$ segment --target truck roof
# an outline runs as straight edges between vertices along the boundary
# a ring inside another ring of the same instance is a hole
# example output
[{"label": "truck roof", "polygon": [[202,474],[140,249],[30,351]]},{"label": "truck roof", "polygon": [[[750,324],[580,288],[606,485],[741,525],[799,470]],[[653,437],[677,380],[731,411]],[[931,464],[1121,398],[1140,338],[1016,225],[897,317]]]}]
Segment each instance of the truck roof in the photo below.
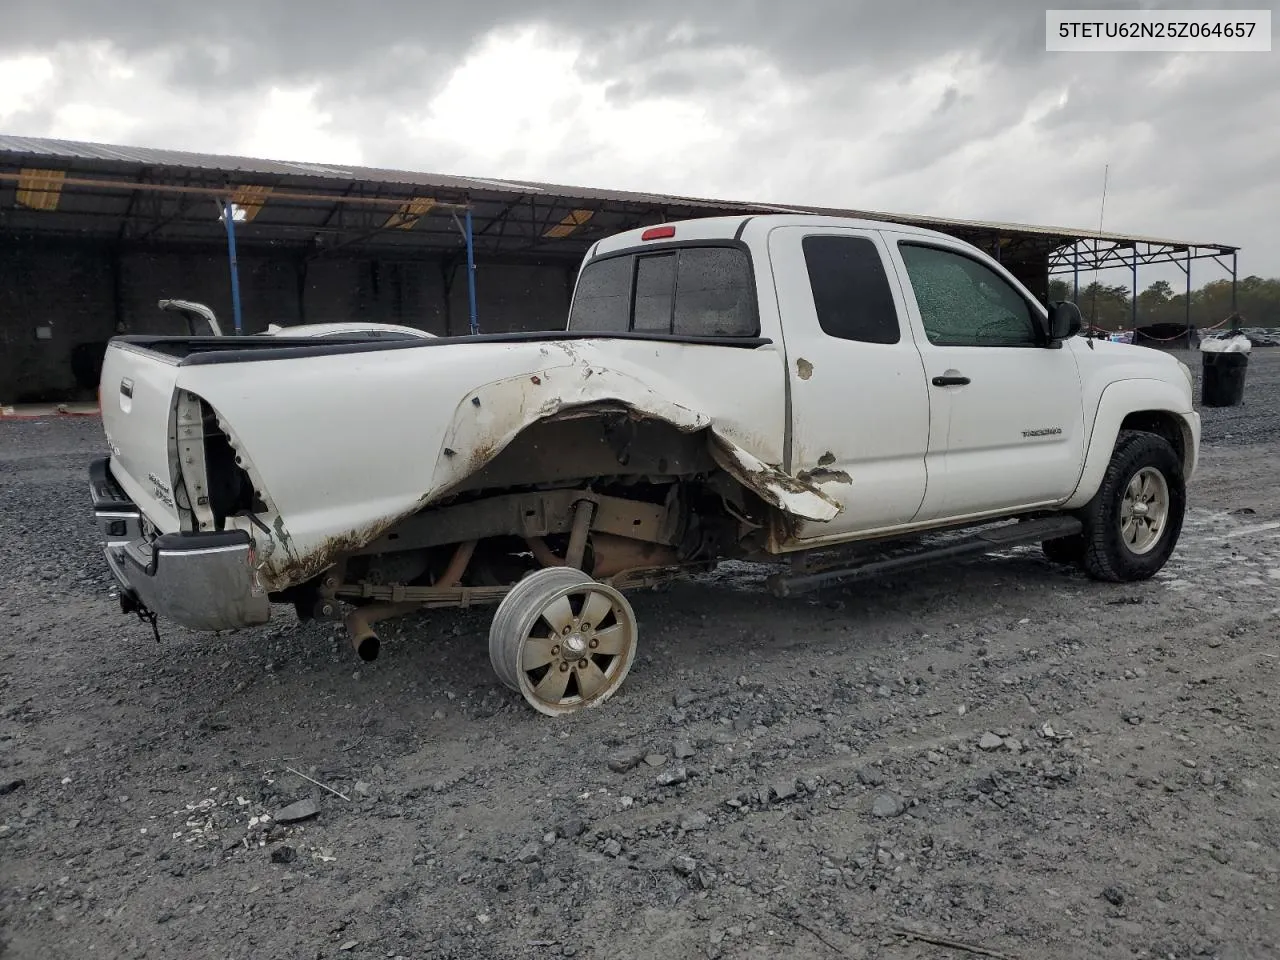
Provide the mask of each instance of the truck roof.
[{"label": "truck roof", "polygon": [[897,222],[810,214],[764,214],[756,215],[697,218],[646,226],[610,236],[597,242],[588,253],[587,259],[642,245],[651,240],[701,240],[716,241],[731,240],[740,237],[747,224],[759,222],[766,227],[796,225],[842,227],[870,230],[890,230],[925,237],[952,240],[956,239],[944,233]]}]

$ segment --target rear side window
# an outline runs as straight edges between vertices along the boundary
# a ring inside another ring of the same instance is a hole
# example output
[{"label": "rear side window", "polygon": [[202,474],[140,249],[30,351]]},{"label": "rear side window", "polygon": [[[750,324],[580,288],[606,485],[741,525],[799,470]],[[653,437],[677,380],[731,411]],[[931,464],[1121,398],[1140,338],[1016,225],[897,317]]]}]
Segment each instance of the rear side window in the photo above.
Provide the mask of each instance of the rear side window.
[{"label": "rear side window", "polygon": [[900,341],[899,319],[881,256],[875,244],[866,237],[822,235],[803,238],[802,246],[819,324],[824,333],[836,338],[878,344],[894,344]]},{"label": "rear side window", "polygon": [[759,331],[750,263],[745,251],[734,246],[682,247],[649,254],[629,254],[592,261],[583,269],[576,290],[568,329],[577,332],[615,333],[620,332],[663,333],[689,337],[755,337]]}]

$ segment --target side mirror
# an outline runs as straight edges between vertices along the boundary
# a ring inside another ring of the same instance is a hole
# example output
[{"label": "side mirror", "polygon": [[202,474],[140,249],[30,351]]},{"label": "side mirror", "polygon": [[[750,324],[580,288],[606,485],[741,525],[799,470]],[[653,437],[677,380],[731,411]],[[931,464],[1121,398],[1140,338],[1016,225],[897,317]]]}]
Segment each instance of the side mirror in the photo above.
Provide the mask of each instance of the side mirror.
[{"label": "side mirror", "polygon": [[1060,342],[1078,334],[1083,326],[1081,313],[1076,304],[1070,301],[1056,301],[1049,305],[1048,327],[1050,342]]}]

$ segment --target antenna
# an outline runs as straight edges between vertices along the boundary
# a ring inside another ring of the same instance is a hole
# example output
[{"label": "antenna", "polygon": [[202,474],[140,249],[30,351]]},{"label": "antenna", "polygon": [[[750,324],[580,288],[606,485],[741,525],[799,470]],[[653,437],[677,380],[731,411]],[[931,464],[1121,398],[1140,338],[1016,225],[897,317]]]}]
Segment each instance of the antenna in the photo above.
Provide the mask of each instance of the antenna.
[{"label": "antenna", "polygon": [[1109,163],[1104,165],[1104,180],[1102,194],[1099,222],[1099,239],[1101,239],[1105,209],[1105,202],[1109,176]]},{"label": "antenna", "polygon": [[[1098,243],[1101,244],[1102,240],[1103,223],[1105,211],[1105,204],[1109,175],[1109,162],[1104,167],[1104,178],[1099,219],[1098,236]],[[1096,254],[1095,259],[1093,275],[1091,307],[1091,315],[1092,321],[1096,326],[1096,306],[1098,287],[1098,265]]]}]

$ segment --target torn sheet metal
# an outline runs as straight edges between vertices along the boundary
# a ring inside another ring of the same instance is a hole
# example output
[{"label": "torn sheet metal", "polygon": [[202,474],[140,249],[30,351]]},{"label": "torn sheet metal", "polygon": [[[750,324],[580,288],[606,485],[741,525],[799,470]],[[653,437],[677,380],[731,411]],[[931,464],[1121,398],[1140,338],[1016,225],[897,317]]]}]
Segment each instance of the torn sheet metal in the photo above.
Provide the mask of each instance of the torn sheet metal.
[{"label": "torn sheet metal", "polygon": [[799,519],[824,522],[834,519],[841,511],[841,505],[810,483],[788,474],[778,467],[765,463],[739,447],[713,435],[712,453],[718,464],[737,480],[772,506]]}]

